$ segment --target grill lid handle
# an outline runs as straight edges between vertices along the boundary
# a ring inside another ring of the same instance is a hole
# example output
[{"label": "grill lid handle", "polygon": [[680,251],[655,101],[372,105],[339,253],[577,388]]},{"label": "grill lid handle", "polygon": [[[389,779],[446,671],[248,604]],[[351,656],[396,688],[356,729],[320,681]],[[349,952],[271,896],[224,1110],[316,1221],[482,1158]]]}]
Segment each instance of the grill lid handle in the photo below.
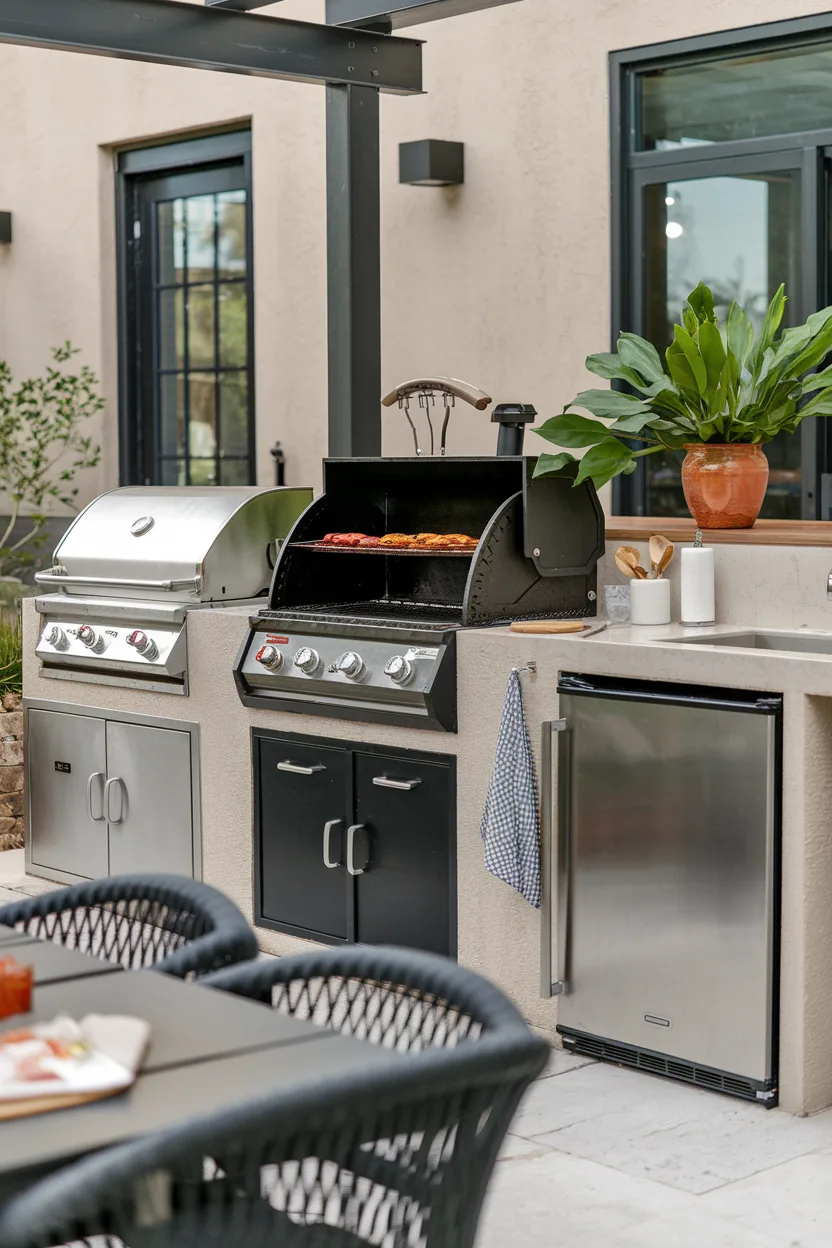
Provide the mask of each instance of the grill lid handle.
[{"label": "grill lid handle", "polygon": [[59,565],[47,571],[36,572],[34,580],[40,584],[91,586],[105,586],[132,589],[148,589],[156,591],[169,592],[180,590],[199,591],[202,580],[198,577],[174,580],[159,581],[70,575]]},{"label": "grill lid handle", "polygon": [[468,383],[448,377],[435,377],[404,382],[382,399],[382,406],[390,407],[397,403],[401,405],[407,397],[418,394],[443,394],[457,398],[469,403],[478,410],[484,410],[492,403],[492,398],[481,390]]},{"label": "grill lid handle", "polygon": [[434,432],[430,411],[437,395],[443,397],[444,417],[441,433],[441,456],[445,455],[446,437],[451,411],[457,397],[467,402],[479,410],[483,410],[493,401],[489,395],[469,384],[447,376],[413,380],[402,384],[381,400],[384,407],[391,407],[395,402],[403,410],[412,432],[417,457],[422,454],[415,425],[410,415],[410,401],[412,396],[418,396],[418,406],[424,409],[430,434],[430,451],[433,456],[435,447]]}]

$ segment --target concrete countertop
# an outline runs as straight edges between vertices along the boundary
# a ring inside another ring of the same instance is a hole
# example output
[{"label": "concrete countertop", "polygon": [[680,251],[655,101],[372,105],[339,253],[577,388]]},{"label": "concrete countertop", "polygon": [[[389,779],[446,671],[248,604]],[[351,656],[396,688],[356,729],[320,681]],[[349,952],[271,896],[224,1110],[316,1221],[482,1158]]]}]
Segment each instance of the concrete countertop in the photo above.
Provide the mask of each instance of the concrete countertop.
[{"label": "concrete countertop", "polygon": [[[683,644],[683,639],[718,635],[729,636],[758,627],[752,622],[744,626],[737,624],[692,628],[674,624],[663,626],[609,625],[605,631],[586,638],[578,634],[516,634],[507,627],[482,630],[463,630],[458,639],[463,654],[474,648],[493,668],[498,660],[507,670],[533,660],[541,666],[619,677],[719,686],[832,697],[832,654],[814,654],[788,651],[753,649],[731,646]],[[832,644],[832,631],[802,628],[790,630],[765,629],[825,638]]]}]

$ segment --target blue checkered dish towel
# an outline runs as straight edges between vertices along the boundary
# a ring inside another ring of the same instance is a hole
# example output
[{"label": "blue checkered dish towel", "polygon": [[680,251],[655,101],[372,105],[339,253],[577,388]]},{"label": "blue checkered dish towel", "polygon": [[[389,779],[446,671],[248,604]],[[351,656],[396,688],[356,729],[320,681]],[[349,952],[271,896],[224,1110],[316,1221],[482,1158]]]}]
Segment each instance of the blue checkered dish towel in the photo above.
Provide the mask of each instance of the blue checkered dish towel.
[{"label": "blue checkered dish towel", "polygon": [[482,820],[481,832],[485,846],[485,866],[491,873],[518,891],[535,909],[541,906],[539,811],[537,776],[525,720],[520,674],[515,670],[510,675],[499,731],[496,756]]}]

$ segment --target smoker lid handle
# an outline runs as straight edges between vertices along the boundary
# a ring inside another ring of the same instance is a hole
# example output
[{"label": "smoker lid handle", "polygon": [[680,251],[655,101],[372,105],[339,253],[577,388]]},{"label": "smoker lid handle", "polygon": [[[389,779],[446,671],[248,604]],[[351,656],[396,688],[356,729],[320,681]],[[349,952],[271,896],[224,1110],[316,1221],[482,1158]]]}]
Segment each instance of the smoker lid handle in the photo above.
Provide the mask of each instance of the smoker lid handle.
[{"label": "smoker lid handle", "polygon": [[489,395],[468,383],[448,377],[435,377],[409,381],[400,385],[381,400],[383,406],[390,407],[411,395],[423,392],[442,393],[450,395],[465,401],[481,411],[486,409],[493,401]]}]

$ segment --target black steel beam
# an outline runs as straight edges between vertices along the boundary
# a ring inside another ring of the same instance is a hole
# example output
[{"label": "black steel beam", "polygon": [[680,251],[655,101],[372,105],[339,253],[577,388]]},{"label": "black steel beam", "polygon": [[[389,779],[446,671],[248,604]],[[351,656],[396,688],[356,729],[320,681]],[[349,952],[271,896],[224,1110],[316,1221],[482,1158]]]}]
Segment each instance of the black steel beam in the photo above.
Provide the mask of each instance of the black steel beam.
[{"label": "black steel beam", "polygon": [[269,16],[241,13],[170,0],[0,0],[0,43],[20,44],[187,67],[319,83],[357,84],[400,94],[421,92],[421,43],[415,40],[377,37],[365,32]]},{"label": "black steel beam", "polygon": [[329,455],[349,457],[381,455],[380,199],[379,148],[379,93],[371,88],[332,86],[327,88],[327,184]]},{"label": "black steel beam", "polygon": [[431,21],[458,16],[514,2],[518,0],[326,0],[326,21],[333,25],[348,25],[356,27],[388,20],[392,29],[412,26]]}]

